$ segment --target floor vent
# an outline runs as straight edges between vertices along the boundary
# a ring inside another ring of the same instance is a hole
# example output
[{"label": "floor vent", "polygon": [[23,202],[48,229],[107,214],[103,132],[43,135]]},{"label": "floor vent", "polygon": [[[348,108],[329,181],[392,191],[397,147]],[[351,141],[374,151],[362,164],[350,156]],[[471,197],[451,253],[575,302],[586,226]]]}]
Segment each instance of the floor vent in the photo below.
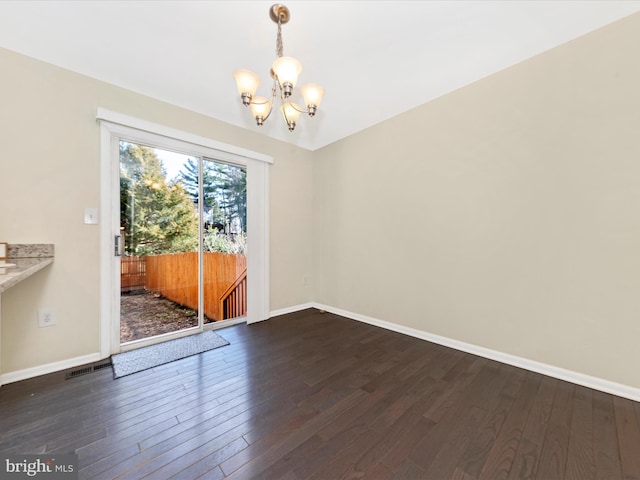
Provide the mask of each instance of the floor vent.
[{"label": "floor vent", "polygon": [[111,367],[111,361],[109,360],[102,363],[91,365],[77,369],[67,373],[65,377],[66,380],[80,376],[92,373],[99,370],[109,367]]}]

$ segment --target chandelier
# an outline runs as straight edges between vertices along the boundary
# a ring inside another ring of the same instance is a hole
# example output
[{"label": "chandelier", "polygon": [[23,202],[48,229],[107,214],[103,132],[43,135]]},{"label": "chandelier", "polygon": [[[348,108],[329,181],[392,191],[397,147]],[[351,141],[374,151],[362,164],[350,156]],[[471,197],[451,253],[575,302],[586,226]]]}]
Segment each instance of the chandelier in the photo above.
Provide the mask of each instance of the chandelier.
[{"label": "chandelier", "polygon": [[239,69],[233,73],[243,104],[250,107],[258,125],[262,126],[265,120],[270,116],[276,97],[280,97],[280,110],[288,127],[289,131],[293,131],[301,113],[305,113],[313,118],[320,104],[324,94],[324,89],[319,85],[311,83],[303,85],[300,89],[306,109],[301,107],[290,99],[302,69],[300,62],[294,58],[283,56],[283,46],[281,30],[281,26],[289,21],[290,13],[286,5],[276,4],[271,7],[269,12],[271,20],[277,24],[276,52],[277,58],[272,65],[270,74],[273,79],[271,99],[254,95],[260,83],[260,79],[258,75],[246,69]]}]

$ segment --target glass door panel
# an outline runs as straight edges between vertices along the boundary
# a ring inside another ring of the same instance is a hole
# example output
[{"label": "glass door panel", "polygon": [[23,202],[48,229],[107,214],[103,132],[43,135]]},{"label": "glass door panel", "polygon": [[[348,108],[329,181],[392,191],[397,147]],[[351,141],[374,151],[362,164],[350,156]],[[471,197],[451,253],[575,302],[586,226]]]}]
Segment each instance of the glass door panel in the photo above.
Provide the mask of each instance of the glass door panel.
[{"label": "glass door panel", "polygon": [[201,327],[198,317],[199,293],[199,209],[198,159],[182,154],[122,141],[120,145],[120,227],[124,244],[121,268],[120,344],[125,344],[159,336],[165,337],[176,332]]},{"label": "glass door panel", "polygon": [[247,296],[247,259],[246,168],[219,162],[204,158],[203,162],[202,189],[203,205],[203,279],[204,287],[203,306],[205,323],[217,322],[246,316]]}]

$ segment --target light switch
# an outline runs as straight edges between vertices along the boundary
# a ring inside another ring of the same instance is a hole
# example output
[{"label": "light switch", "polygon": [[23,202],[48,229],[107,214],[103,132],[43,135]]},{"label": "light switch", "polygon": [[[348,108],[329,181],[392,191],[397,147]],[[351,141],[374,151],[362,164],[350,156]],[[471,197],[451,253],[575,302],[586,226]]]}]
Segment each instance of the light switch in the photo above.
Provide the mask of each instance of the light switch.
[{"label": "light switch", "polygon": [[85,208],[84,211],[84,224],[98,224],[98,209],[96,208]]}]

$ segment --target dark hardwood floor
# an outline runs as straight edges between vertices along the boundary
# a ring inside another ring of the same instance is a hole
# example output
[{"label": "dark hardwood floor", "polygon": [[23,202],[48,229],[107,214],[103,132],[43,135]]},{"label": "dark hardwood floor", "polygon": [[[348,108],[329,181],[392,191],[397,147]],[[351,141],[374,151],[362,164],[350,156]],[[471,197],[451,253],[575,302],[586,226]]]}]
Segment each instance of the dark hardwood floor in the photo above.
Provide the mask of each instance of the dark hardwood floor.
[{"label": "dark hardwood floor", "polygon": [[571,479],[640,479],[640,404],[347,319],[309,309],[250,326],[238,325],[218,331],[231,345],[113,381],[111,367],[65,381],[63,372],[0,387],[0,453],[77,453],[81,479],[307,479]]}]

